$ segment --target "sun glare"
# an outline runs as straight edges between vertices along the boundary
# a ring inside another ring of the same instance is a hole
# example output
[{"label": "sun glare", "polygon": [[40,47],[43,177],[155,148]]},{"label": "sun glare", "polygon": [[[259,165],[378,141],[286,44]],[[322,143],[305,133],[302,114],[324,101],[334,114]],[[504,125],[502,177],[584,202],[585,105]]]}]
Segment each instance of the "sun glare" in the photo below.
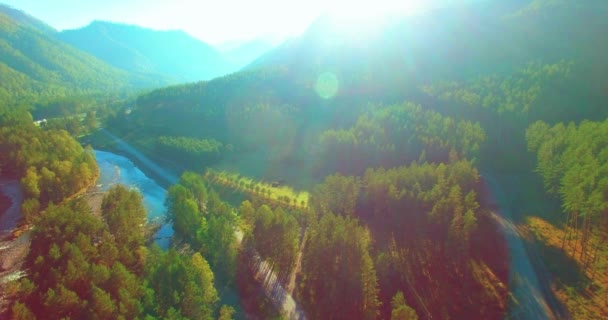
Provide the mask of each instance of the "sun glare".
[{"label": "sun glare", "polygon": [[332,16],[344,23],[365,23],[374,22],[390,14],[405,15],[413,15],[423,10],[425,6],[423,0],[394,0],[356,1],[344,1],[340,0],[334,2],[330,7],[329,12]]},{"label": "sun glare", "polygon": [[428,6],[424,0],[388,0],[360,1],[336,0],[331,3],[327,12],[335,24],[331,27],[342,36],[353,38],[365,38],[368,33],[372,32],[391,16],[409,16],[417,14],[425,10]]}]

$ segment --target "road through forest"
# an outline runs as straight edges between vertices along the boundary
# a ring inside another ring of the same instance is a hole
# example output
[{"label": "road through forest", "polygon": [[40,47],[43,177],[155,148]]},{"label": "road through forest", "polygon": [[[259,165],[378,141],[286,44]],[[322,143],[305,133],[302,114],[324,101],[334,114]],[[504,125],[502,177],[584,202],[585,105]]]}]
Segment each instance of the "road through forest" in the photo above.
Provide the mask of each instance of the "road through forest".
[{"label": "road through forest", "polygon": [[[522,238],[513,222],[512,211],[511,207],[513,203],[500,185],[495,177],[484,172],[483,177],[491,195],[491,201],[497,206],[497,212],[492,215],[501,226],[507,241],[510,259],[509,266],[509,285],[514,301],[509,305],[508,319],[563,319],[568,318],[559,302],[555,297],[551,289],[551,280],[546,272],[539,272],[535,268],[542,268],[542,261],[536,252],[527,249]],[[532,262],[530,254],[539,263],[535,266]]]}]

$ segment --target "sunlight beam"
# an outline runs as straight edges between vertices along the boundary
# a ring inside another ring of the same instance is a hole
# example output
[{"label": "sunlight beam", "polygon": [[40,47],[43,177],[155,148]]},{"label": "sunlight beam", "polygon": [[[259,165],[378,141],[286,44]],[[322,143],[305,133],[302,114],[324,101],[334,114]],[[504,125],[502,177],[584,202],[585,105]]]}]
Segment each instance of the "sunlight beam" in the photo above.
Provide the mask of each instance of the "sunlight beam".
[{"label": "sunlight beam", "polygon": [[358,23],[361,22],[367,22],[380,19],[385,16],[390,14],[403,15],[413,15],[419,13],[426,7],[424,1],[418,0],[407,0],[403,1],[395,0],[381,0],[357,2],[337,0],[332,2],[329,9],[329,14],[346,22]]}]

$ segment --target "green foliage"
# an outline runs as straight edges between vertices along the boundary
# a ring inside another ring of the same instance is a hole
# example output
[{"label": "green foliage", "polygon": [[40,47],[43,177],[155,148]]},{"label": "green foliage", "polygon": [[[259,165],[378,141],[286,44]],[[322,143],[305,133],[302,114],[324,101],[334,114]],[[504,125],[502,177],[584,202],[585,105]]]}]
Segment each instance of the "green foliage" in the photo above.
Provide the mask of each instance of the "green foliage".
[{"label": "green foliage", "polygon": [[403,293],[400,291],[392,298],[391,303],[392,310],[391,313],[391,320],[417,320],[418,318],[417,314],[414,309],[413,309],[407,305]]},{"label": "green foliage", "polygon": [[233,308],[229,306],[223,305],[220,310],[220,316],[219,314],[218,320],[232,320],[235,312],[234,308]]},{"label": "green foliage", "polygon": [[36,318],[33,312],[29,310],[27,306],[22,303],[18,302],[13,305],[12,309],[12,313],[13,319],[18,320],[35,320]]},{"label": "green foliage", "polygon": [[102,216],[107,224],[110,232],[114,237],[116,243],[119,249],[120,258],[126,265],[131,267],[136,270],[136,266],[142,258],[135,256],[144,242],[144,236],[146,221],[146,211],[142,203],[142,198],[139,192],[135,190],[129,190],[123,186],[119,185],[111,188],[103,199],[101,207]]},{"label": "green foliage", "polygon": [[430,223],[446,226],[460,210],[462,215],[469,210],[477,211],[479,206],[475,200],[474,190],[479,180],[479,174],[470,161],[461,160],[448,165],[442,164],[420,164],[414,163],[407,167],[401,167],[387,170],[383,169],[369,169],[363,179],[363,185],[366,190],[363,201],[369,205],[375,221],[382,222],[387,227],[391,226],[396,227],[402,224],[404,219],[408,219],[404,212],[400,213],[398,203],[413,209]]},{"label": "green foliage", "polygon": [[[345,267],[341,263],[349,263],[367,270],[378,270],[376,281],[368,280],[367,286],[358,286],[370,300],[376,287],[371,284],[377,281],[379,292],[377,299],[382,301],[381,315],[388,318],[394,310],[396,316],[411,316],[412,308],[390,308],[390,299],[400,290],[411,298],[418,296],[425,304],[435,306],[428,310],[418,301],[414,306],[419,314],[435,317],[445,313],[461,317],[493,317],[494,308],[474,309],[474,301],[485,301],[489,304],[500,306],[505,292],[484,287],[484,278],[475,276],[476,272],[471,266],[473,262],[481,259],[481,248],[488,239],[481,239],[477,235],[482,228],[492,228],[478,202],[479,173],[470,160],[454,160],[448,164],[423,163],[389,169],[368,169],[362,178],[336,175],[327,177],[324,183],[316,187],[311,198],[311,207],[320,218],[320,222],[312,224],[308,230],[309,238],[304,252],[302,265],[303,287],[301,292],[307,312],[312,316],[318,314],[330,314],[336,310],[349,310],[343,315],[362,318],[360,310],[342,309],[341,300],[337,291],[350,297],[359,297],[350,291],[357,276],[333,273],[334,268],[348,274],[353,266]],[[375,262],[366,260],[364,253],[355,248],[356,241],[373,241],[377,256]],[[345,218],[360,219],[369,229],[343,231],[342,222],[348,226],[351,220]],[[463,297],[444,285],[449,282],[460,283],[467,288],[467,298]],[[355,262],[349,259],[353,256],[362,255],[362,260]],[[326,228],[332,235],[321,232],[318,228]],[[458,301],[456,306],[441,301]],[[336,218],[332,212],[338,213],[342,220]],[[463,305],[470,313],[463,313]],[[325,300],[332,302],[325,306]],[[310,250],[318,250],[314,255]],[[435,261],[443,261],[438,266]]]},{"label": "green foliage", "polygon": [[[496,245],[494,227],[478,202],[479,174],[472,164],[479,163],[501,169],[506,162],[519,173],[527,173],[523,129],[538,118],[549,122],[605,116],[606,46],[602,41],[607,6],[599,2],[543,1],[502,4],[496,1],[443,15],[442,10],[406,21],[386,21],[387,30],[364,41],[347,39],[334,41],[331,21],[320,19],[302,38],[294,40],[254,64],[263,67],[209,81],[160,89],[139,97],[129,117],[115,116],[111,125],[159,157],[164,154],[179,165],[199,168],[219,161],[234,145],[233,159],[260,175],[307,177],[311,166],[315,177],[338,173],[360,177],[331,175],[312,192],[308,233],[297,295],[311,318],[416,318],[416,314],[436,318],[488,319],[503,317],[505,290],[487,288],[487,282],[501,286],[490,260],[507,259]],[[52,66],[58,53],[49,45],[30,53],[15,44],[17,38],[32,39],[22,26],[1,15],[0,47],[7,50],[0,68],[0,166],[3,172],[19,177],[27,198],[22,207],[26,220],[35,222],[38,211],[88,185],[96,173],[91,159],[58,128],[77,134],[84,132],[76,118],[50,121],[46,133],[32,127],[30,115],[7,108],[29,109],[15,103],[98,90],[109,84],[122,86],[125,80],[100,71],[97,76],[78,75],[78,68],[54,72],[38,61],[48,55]],[[144,255],[134,253],[141,238],[137,223],[143,219],[140,208],[126,204],[113,213],[103,213],[106,224],[89,221],[73,227],[49,210],[58,223],[42,220],[54,238],[30,262],[41,274],[21,284],[29,299],[14,305],[15,316],[28,319],[30,311],[48,307],[48,317],[66,316],[64,309],[78,310],[83,317],[89,312],[117,317],[119,312],[138,314],[137,294],[116,294],[117,290],[137,287],[127,274],[137,271]],[[233,275],[236,258],[234,210],[206,187],[198,175],[189,172],[169,190],[168,205],[176,235],[198,252],[191,256],[155,251],[145,259],[147,282],[141,300],[148,318],[210,318],[217,310],[211,269]],[[566,212],[598,226],[606,211],[608,124],[585,122],[577,125],[534,123],[527,132],[528,147],[538,155],[538,169],[549,192],[561,196]],[[244,232],[263,257],[273,262],[281,270],[291,269],[299,242],[299,226],[293,213],[262,205],[262,198],[255,206],[245,201],[239,210]],[[222,183],[271,197],[291,205],[297,197],[278,193],[268,186],[229,176]],[[319,74],[331,70],[340,85],[335,98],[321,100],[312,89]],[[68,110],[89,111],[77,100],[49,100],[36,106],[34,112],[56,114]],[[135,200],[124,190],[115,192],[103,206],[115,200]],[[35,41],[24,42],[38,46],[49,41],[32,30]],[[67,245],[64,230],[82,230]],[[87,113],[85,126],[94,128],[96,114]],[[488,258],[480,252],[489,246],[496,257]],[[221,308],[220,318],[232,317],[229,308]],[[373,107],[361,108],[369,101],[379,101]],[[68,64],[74,52],[66,49]],[[461,21],[476,21],[474,27]],[[419,105],[395,101],[416,101]],[[45,246],[36,238],[35,246]]]},{"label": "green foliage", "polygon": [[[27,317],[27,309],[31,310],[36,317],[55,318],[97,318],[102,319],[135,318],[141,314],[142,307],[139,301],[142,294],[141,280],[136,269],[124,267],[133,263],[129,259],[121,257],[115,253],[126,250],[110,232],[106,224],[90,214],[88,204],[80,199],[57,207],[51,205],[38,222],[32,236],[31,249],[27,258],[29,278],[21,282],[21,292],[20,303],[14,305],[15,317]],[[135,245],[138,247],[144,244],[141,237]],[[106,209],[106,215],[116,216],[111,212]],[[115,200],[119,207],[123,199]]]},{"label": "green foliage", "polygon": [[[285,163],[292,162],[305,155],[305,150],[297,147],[297,129],[303,128],[304,120],[316,115],[316,111],[305,109],[313,97],[310,91],[292,78],[288,72],[282,68],[266,68],[263,70],[245,71],[204,82],[175,86],[156,90],[139,97],[129,118],[112,124],[111,129],[128,138],[131,143],[144,147],[151,154],[160,158],[166,158],[180,165],[195,170],[211,165],[221,158],[243,152],[259,151],[269,161],[275,163]],[[170,146],[172,151],[160,152]],[[256,162],[255,165],[264,165],[264,162]],[[288,104],[282,101],[294,101]],[[187,156],[178,156],[187,152]],[[160,137],[165,137],[161,143]]]},{"label": "green foliage", "polygon": [[353,218],[344,218],[330,213],[323,216],[318,223],[314,224],[309,230],[310,241],[303,252],[302,272],[303,278],[298,292],[308,317],[315,318],[350,319],[356,318],[373,319],[377,316],[379,304],[378,295],[378,281],[371,257],[369,252],[371,243],[370,233],[364,228],[360,226],[357,220]]},{"label": "green foliage", "polygon": [[[568,46],[552,53],[547,53],[528,62],[521,62],[518,66],[469,78],[447,81],[440,81],[421,87],[424,92],[439,100],[434,102],[434,108],[454,117],[460,117],[480,122],[488,135],[487,142],[480,155],[481,161],[487,169],[510,173],[521,172],[522,167],[533,168],[533,160],[526,151],[525,138],[524,134],[527,127],[539,120],[551,123],[578,121],[585,119],[603,120],[608,114],[604,107],[606,75],[604,68],[594,60],[595,53],[584,58],[576,59],[584,50],[566,55],[564,50],[577,47],[571,41]],[[555,26],[564,33],[576,30],[579,38],[582,25],[576,22],[584,11],[592,21],[598,12],[607,12],[608,6],[594,13],[588,11],[593,5],[587,3],[569,13],[564,12],[564,7],[577,6],[572,3],[561,3],[558,11],[545,12],[545,8],[538,13],[546,18],[535,17],[539,24],[561,22]],[[545,37],[547,32],[543,31],[535,36]],[[530,23],[530,17],[524,18],[524,23]],[[521,18],[512,18],[506,20],[517,20]],[[555,58],[547,59],[555,53]]]},{"label": "green foliage", "polygon": [[474,108],[486,108],[494,110],[500,114],[507,113],[528,114],[533,107],[540,107],[537,102],[548,90],[552,90],[552,86],[561,86],[570,76],[573,66],[573,62],[564,60],[554,64],[531,63],[524,67],[515,71],[511,74],[504,76],[485,76],[463,83],[453,82],[437,84],[433,86],[427,86],[423,89],[428,93],[441,99]]},{"label": "green foliage", "polygon": [[215,271],[223,277],[226,281],[231,282],[234,277],[236,269],[238,246],[235,236],[234,222],[231,212],[216,211],[213,207],[210,207],[210,212],[214,212],[209,216],[207,232],[203,229],[199,229],[198,238],[202,246],[201,251],[209,260]]},{"label": "green foliage", "polygon": [[9,12],[13,10],[1,5],[0,10],[0,53],[3,58],[0,66],[0,105],[12,106],[21,102],[31,103],[45,99],[100,92],[132,90],[138,87],[147,86],[157,83],[156,79],[149,79],[114,68],[71,46],[56,38],[55,32],[39,27],[45,24],[30,17],[28,18],[36,23],[25,23]]},{"label": "green foliage", "polygon": [[40,211],[40,203],[38,199],[36,198],[29,198],[23,201],[21,208],[21,212],[25,220],[26,221],[30,222],[34,221],[37,217]]},{"label": "green foliage", "polygon": [[300,228],[296,219],[291,213],[285,211],[278,206],[274,211],[266,205],[259,206],[253,216],[253,222],[249,216],[253,208],[248,202],[244,202],[241,206],[240,213],[245,215],[243,220],[250,221],[252,230],[251,234],[254,247],[263,259],[267,260],[274,265],[275,272],[289,272],[294,265],[299,246],[300,234]]},{"label": "green foliage", "polygon": [[168,192],[167,201],[170,216],[177,235],[185,240],[196,250],[200,252],[216,271],[221,273],[222,277],[229,280],[233,278],[236,267],[237,245],[234,233],[235,218],[232,209],[213,192],[208,193],[202,177],[192,172],[186,172],[181,177],[179,183],[169,188]]},{"label": "green foliage", "polygon": [[593,216],[597,216],[608,206],[608,202],[603,200],[603,193],[608,183],[608,154],[606,150],[608,143],[608,121],[600,122],[583,121],[579,126],[572,124],[566,126],[561,123],[551,127],[542,122],[537,122],[528,129],[527,134],[529,150],[537,153],[538,161],[537,169],[543,178],[547,190],[552,193],[561,195],[564,209],[571,212],[576,211]]},{"label": "green foliage", "polygon": [[322,214],[333,213],[339,215],[345,216],[353,214],[360,194],[361,182],[359,178],[355,177],[345,177],[338,174],[325,177],[324,183],[316,186],[312,194],[311,206],[315,212]]},{"label": "green foliage", "polygon": [[178,162],[183,163],[191,167],[196,168],[206,165],[210,165],[219,161],[225,151],[223,144],[214,139],[198,139],[186,137],[172,137],[162,136],[157,139],[156,148],[159,153],[163,154],[169,159],[174,159]]},{"label": "green foliage", "polygon": [[275,182],[263,181],[258,181],[252,178],[233,173],[222,171],[218,172],[211,169],[207,169],[204,176],[205,180],[211,184],[220,187],[220,190],[227,188],[250,196],[255,199],[262,199],[269,204],[278,205],[288,208],[298,208],[303,209],[307,207],[309,195],[308,191],[300,190],[294,190],[291,186],[274,181]]},{"label": "green foliage", "polygon": [[239,215],[240,219],[243,223],[246,232],[251,232],[256,218],[256,210],[252,204],[249,200],[247,200],[242,202],[238,210]]},{"label": "green foliage", "polygon": [[198,229],[204,221],[196,200],[190,191],[181,185],[178,184],[170,187],[168,191],[167,202],[173,225],[174,230],[188,241],[194,240]]},{"label": "green foliage", "polygon": [[149,317],[164,318],[213,319],[219,297],[214,286],[214,276],[208,263],[200,254],[196,253],[190,257],[178,254],[174,249],[163,253],[156,247],[151,249],[146,268],[146,285],[144,303],[145,314]]},{"label": "green foliage", "polygon": [[[111,188],[102,203],[103,221],[91,215],[87,203],[80,200],[56,207],[51,205],[38,222],[32,236],[31,250],[27,258],[29,276],[20,283],[20,300],[12,308],[13,318],[28,319],[33,317],[114,319],[161,318],[214,319],[217,312],[218,293],[214,286],[214,275],[207,261],[198,252],[190,256],[181,255],[173,250],[162,253],[158,247],[153,247],[150,251],[143,249],[144,240],[143,233],[145,214],[140,195],[121,186]],[[233,313],[229,307],[221,313],[226,318],[230,318]]]},{"label": "green foliage", "polygon": [[410,103],[406,104],[372,108],[370,112],[359,116],[354,126],[347,130],[327,130],[321,134],[320,139],[322,154],[318,165],[323,171],[336,172],[347,174],[362,174],[366,168],[380,165],[386,167],[390,167],[418,159],[419,155],[424,152],[428,160],[434,162],[439,161],[448,162],[450,151],[454,150],[457,156],[473,158],[477,155],[481,144],[485,139],[485,133],[478,123],[453,119],[432,111],[424,110],[421,106]]},{"label": "green foliage", "polygon": [[98,175],[98,170],[92,150],[82,146],[64,131],[58,131],[54,130],[44,131],[34,126],[32,122],[25,121],[28,117],[23,115],[23,111],[17,110],[15,111],[6,111],[3,116],[5,122],[0,129],[0,165],[4,174],[21,179],[22,187],[26,198],[25,215],[28,222],[32,222],[36,217],[38,209],[43,209],[49,203],[58,203],[90,186]]},{"label": "green foliage", "polygon": [[207,200],[207,191],[206,186],[203,180],[200,175],[194,172],[184,172],[180,178],[180,184],[185,187],[189,189],[192,194],[198,201],[202,211],[204,211],[203,207],[203,203]]},{"label": "green foliage", "polygon": [[[608,187],[608,120],[601,122],[582,121],[577,127],[573,122],[566,126],[560,123],[552,127],[543,122],[538,122],[532,125],[526,132],[529,150],[537,154],[537,170],[543,178],[547,192],[560,196],[563,208],[566,213],[566,226],[571,229],[563,237],[562,250],[567,242],[575,240],[575,248],[579,240],[581,249],[579,258],[586,266],[597,261],[597,246],[594,250],[596,257],[591,257],[590,239],[597,231],[604,232],[604,223],[607,218],[608,201],[606,197],[606,191]],[[579,220],[582,220],[580,237],[579,233]],[[570,231],[574,231],[574,236],[570,237]]]}]

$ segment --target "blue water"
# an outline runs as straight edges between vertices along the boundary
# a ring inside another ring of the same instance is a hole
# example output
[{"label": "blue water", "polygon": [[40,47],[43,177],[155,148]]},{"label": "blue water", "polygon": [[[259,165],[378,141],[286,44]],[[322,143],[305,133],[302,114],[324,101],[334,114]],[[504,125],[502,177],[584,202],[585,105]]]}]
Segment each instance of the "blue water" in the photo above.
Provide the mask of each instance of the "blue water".
[{"label": "blue water", "polygon": [[170,238],[174,232],[171,225],[165,221],[167,212],[165,204],[166,194],[166,190],[142,172],[132,161],[125,157],[109,152],[95,150],[95,154],[100,172],[100,177],[98,181],[98,186],[101,190],[106,191],[112,186],[118,184],[122,184],[129,188],[135,188],[143,195],[143,203],[148,213],[148,222],[160,222],[162,226],[155,236],[155,243],[165,250],[170,246]]},{"label": "blue water", "polygon": [[0,179],[0,192],[11,199],[11,204],[9,208],[7,208],[5,212],[0,212],[0,238],[5,235],[9,234],[17,227],[19,219],[21,219],[21,214],[20,210],[23,199],[23,194],[18,180],[8,180]]},{"label": "blue water", "polygon": [[156,163],[127,142],[104,129],[100,129],[101,132],[106,135],[114,141],[117,148],[126,153],[130,157],[135,159],[145,168],[170,184],[174,184],[178,182],[178,177],[172,173],[160,166]]}]

